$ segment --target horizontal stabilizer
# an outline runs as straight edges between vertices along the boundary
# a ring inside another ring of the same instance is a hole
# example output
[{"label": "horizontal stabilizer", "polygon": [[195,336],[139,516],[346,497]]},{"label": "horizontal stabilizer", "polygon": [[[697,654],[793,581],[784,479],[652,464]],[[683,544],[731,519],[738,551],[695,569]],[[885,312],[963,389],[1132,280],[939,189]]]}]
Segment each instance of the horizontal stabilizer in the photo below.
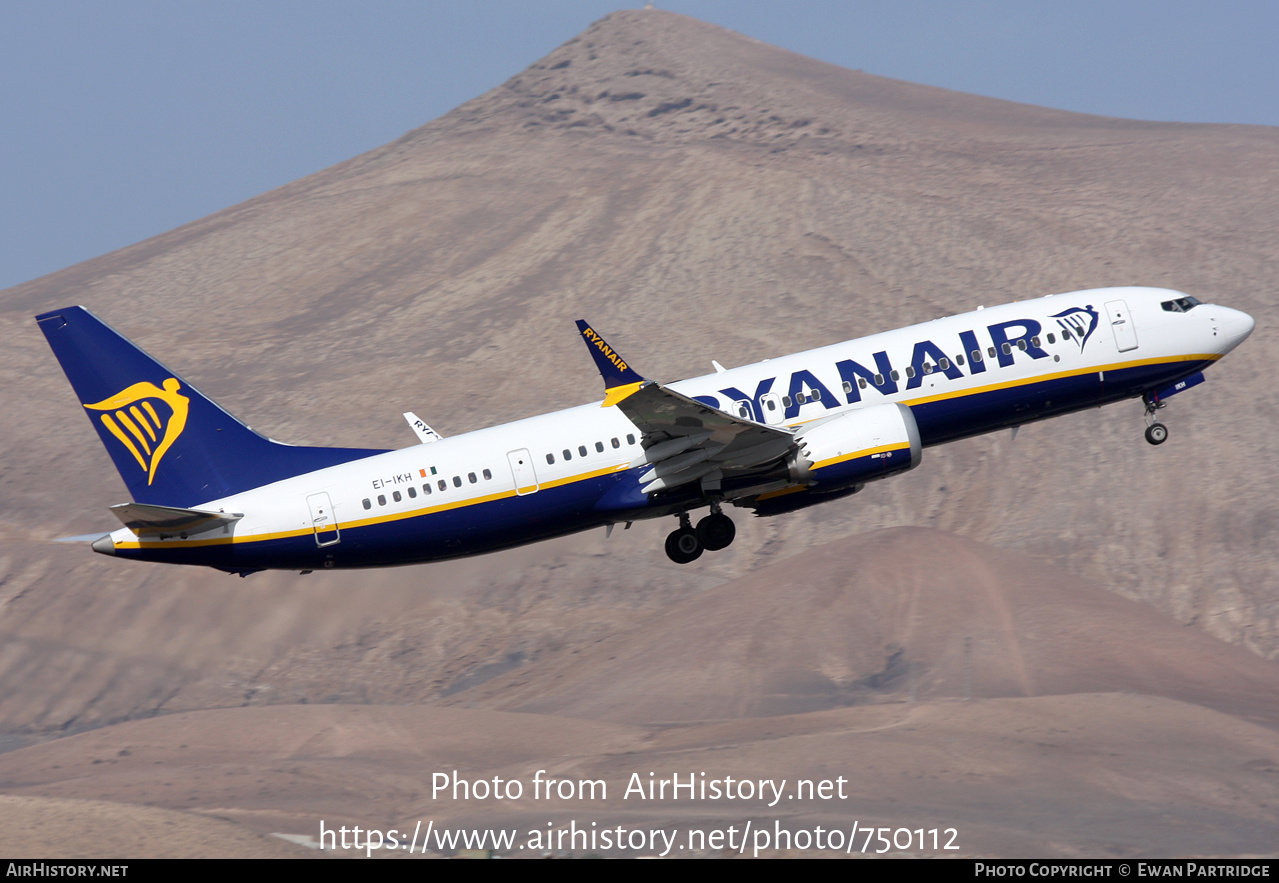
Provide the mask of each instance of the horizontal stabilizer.
[{"label": "horizontal stabilizer", "polygon": [[127,503],[110,507],[110,511],[117,516],[126,527],[138,534],[153,534],[198,533],[230,525],[244,517],[243,513],[230,513],[135,503]]}]

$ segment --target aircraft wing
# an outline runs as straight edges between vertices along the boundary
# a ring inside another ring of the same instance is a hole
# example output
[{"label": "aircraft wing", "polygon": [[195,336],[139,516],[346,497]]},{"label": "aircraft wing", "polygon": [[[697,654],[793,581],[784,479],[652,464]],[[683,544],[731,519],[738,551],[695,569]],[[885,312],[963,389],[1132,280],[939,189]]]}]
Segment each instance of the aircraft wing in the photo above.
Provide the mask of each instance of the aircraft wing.
[{"label": "aircraft wing", "polygon": [[649,464],[640,476],[641,487],[647,494],[700,480],[713,484],[727,475],[746,475],[789,454],[796,446],[793,431],[745,419],[707,405],[638,375],[585,321],[578,320],[578,325],[606,384],[604,407],[618,407],[643,434],[644,454],[629,465],[633,468]]}]

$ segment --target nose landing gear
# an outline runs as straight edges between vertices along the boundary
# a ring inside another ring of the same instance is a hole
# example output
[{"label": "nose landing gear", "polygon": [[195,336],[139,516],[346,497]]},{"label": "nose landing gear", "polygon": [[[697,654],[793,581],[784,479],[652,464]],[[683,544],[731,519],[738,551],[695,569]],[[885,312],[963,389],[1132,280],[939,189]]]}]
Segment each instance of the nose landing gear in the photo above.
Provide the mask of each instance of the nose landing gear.
[{"label": "nose landing gear", "polygon": [[1143,396],[1145,406],[1145,417],[1147,425],[1145,432],[1145,439],[1152,445],[1159,445],[1166,441],[1168,436],[1167,426],[1157,420],[1156,412],[1166,407],[1166,403],[1158,400],[1150,392]]},{"label": "nose landing gear", "polygon": [[668,535],[665,544],[665,549],[669,558],[676,563],[685,564],[697,559],[705,551],[717,551],[728,547],[734,540],[736,531],[733,521],[721,511],[718,503],[712,503],[711,513],[700,520],[695,529],[691,525],[687,512],[679,513],[680,527]]}]

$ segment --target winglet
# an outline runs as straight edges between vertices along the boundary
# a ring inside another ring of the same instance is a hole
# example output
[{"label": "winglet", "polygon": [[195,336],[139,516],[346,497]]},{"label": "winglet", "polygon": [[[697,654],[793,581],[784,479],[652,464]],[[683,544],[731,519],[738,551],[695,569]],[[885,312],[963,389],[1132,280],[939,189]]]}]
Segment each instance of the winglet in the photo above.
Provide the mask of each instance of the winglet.
[{"label": "winglet", "polygon": [[615,351],[583,320],[577,320],[577,326],[587,345],[605,383],[606,395],[602,406],[606,407],[616,404],[639,389],[646,382],[644,378],[631,368],[619,354]]},{"label": "winglet", "polygon": [[420,442],[424,444],[434,442],[439,440],[443,437],[436,431],[423,421],[414,412],[404,412],[403,416],[409,424],[417,436]]}]

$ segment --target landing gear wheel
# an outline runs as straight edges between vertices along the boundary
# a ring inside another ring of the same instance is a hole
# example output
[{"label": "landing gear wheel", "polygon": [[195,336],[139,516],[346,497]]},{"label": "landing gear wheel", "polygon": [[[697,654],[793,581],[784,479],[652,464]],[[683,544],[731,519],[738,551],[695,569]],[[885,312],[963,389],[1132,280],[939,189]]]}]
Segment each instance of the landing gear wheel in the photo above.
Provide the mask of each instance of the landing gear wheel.
[{"label": "landing gear wheel", "polygon": [[1161,423],[1156,422],[1149,425],[1145,431],[1145,439],[1152,445],[1159,445],[1166,441],[1168,435],[1168,431],[1165,425]]},{"label": "landing gear wheel", "polygon": [[665,542],[665,551],[669,558],[677,564],[684,564],[692,562],[702,555],[703,548],[696,531],[689,527],[681,527],[670,533]]},{"label": "landing gear wheel", "polygon": [[721,513],[713,513],[701,519],[696,528],[696,535],[702,546],[708,551],[717,551],[728,547],[733,541],[735,537],[735,526],[731,518]]}]

